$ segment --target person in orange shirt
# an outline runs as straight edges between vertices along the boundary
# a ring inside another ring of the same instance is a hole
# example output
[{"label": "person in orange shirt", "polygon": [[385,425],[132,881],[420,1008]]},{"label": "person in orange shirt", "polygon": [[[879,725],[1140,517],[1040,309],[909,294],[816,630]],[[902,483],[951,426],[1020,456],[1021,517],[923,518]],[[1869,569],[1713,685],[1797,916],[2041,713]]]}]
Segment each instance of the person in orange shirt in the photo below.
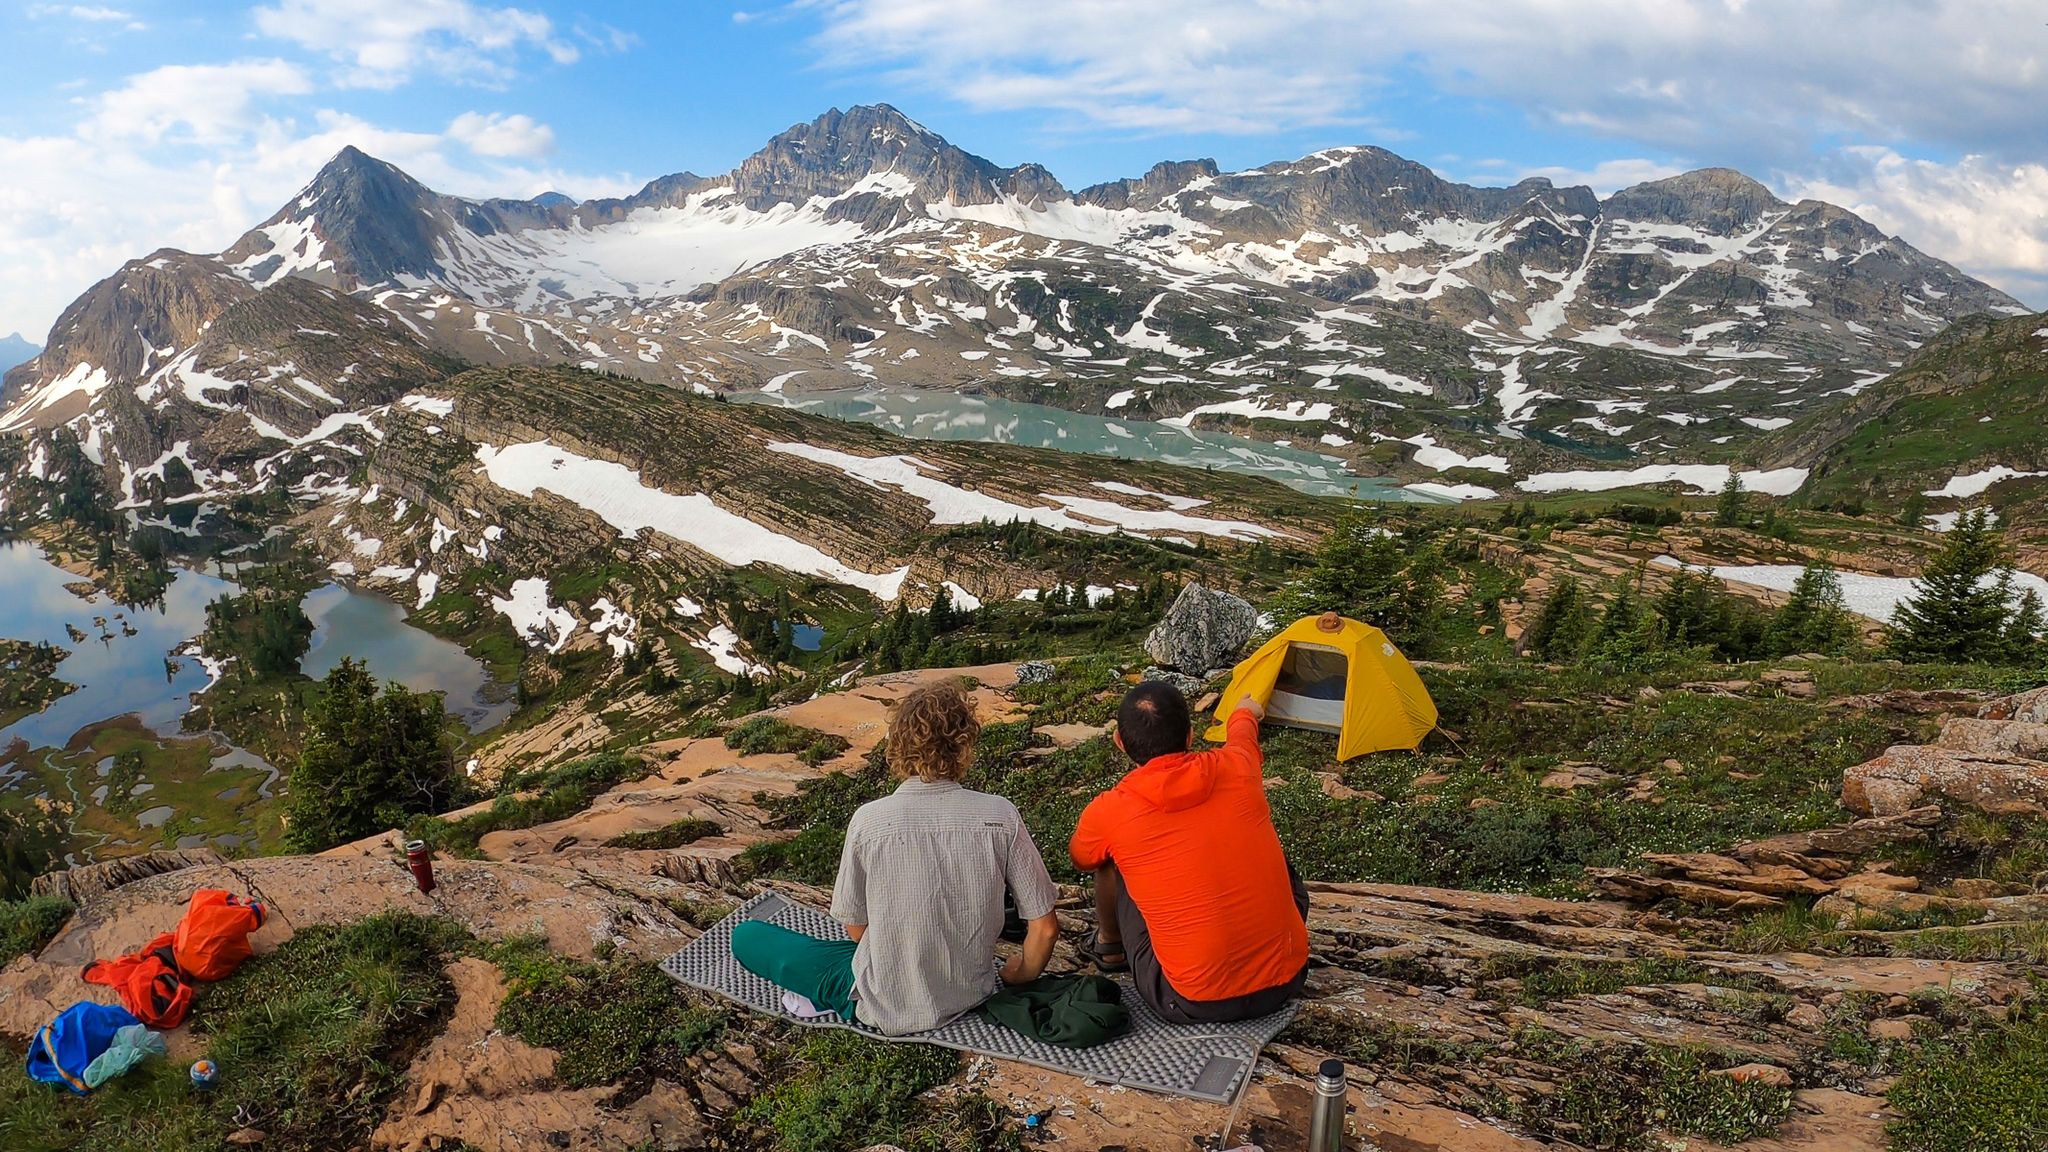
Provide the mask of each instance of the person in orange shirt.
[{"label": "person in orange shirt", "polygon": [[1270,1014],[1302,991],[1308,969],[1307,891],[1282,850],[1266,799],[1258,737],[1264,708],[1248,699],[1231,714],[1224,748],[1196,753],[1187,699],[1169,683],[1149,682],[1132,687],[1120,705],[1115,740],[1136,767],[1085,807],[1069,847],[1075,866],[1095,873],[1098,929],[1080,948],[1102,971],[1131,971],[1138,992],[1160,1017],[1178,1024],[1220,1023]]}]

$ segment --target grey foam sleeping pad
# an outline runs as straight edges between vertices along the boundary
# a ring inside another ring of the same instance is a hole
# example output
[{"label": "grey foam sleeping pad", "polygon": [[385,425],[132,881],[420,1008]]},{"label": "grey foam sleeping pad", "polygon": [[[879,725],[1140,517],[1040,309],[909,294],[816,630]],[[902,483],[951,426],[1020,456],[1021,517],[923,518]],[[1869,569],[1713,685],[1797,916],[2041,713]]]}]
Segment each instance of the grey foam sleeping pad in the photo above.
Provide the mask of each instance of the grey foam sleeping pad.
[{"label": "grey foam sleeping pad", "polygon": [[1231,664],[1257,627],[1257,612],[1248,601],[1228,593],[1208,589],[1197,583],[1189,583],[1182,590],[1159,624],[1148,635],[1144,649],[1157,664],[1197,676]]}]

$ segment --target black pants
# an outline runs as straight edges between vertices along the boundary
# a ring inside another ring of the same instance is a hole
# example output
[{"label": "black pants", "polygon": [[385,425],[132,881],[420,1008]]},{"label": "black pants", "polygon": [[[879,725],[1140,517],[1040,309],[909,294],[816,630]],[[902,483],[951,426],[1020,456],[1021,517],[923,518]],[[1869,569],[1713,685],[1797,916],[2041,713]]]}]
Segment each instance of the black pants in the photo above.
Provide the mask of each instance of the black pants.
[{"label": "black pants", "polygon": [[[1123,950],[1129,964],[1134,984],[1141,997],[1162,1019],[1179,1024],[1223,1023],[1254,1018],[1275,1012],[1302,992],[1308,969],[1307,963],[1290,981],[1225,1000],[1202,1001],[1185,998],[1175,991],[1164,974],[1150,940],[1149,927],[1119,874],[1117,920]],[[1305,923],[1310,896],[1290,861],[1288,871],[1294,902]]]}]

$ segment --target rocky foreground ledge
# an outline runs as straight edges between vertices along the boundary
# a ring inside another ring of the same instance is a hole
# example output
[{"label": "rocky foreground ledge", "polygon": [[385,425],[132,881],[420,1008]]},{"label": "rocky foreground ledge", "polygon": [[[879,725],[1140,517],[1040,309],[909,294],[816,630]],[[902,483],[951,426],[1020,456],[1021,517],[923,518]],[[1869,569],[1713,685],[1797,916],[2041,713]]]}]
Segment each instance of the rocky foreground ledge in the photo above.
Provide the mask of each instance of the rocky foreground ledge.
[{"label": "rocky foreground ledge", "polygon": [[[1395,885],[1311,883],[1313,962],[1307,1010],[1261,1060],[1234,1136],[1274,1150],[1302,1147],[1315,1065],[1332,1054],[1350,1061],[1354,1132],[1386,1152],[1454,1152],[1583,1147],[1836,1151],[1886,1148],[1893,1056],[1928,1038],[2004,1017],[2033,994],[2025,949],[1972,947],[1969,940],[2026,930],[2048,905],[2029,885],[1924,878],[1872,855],[1930,841],[1956,812],[2034,804],[2048,764],[2028,759],[2048,691],[1960,706],[1936,744],[1892,751],[1848,775],[1873,814],[1841,825],[1703,853],[1653,854],[1641,870],[1595,870],[1599,899],[1573,900]],[[394,834],[315,856],[192,862],[156,875],[136,866],[67,882],[82,904],[70,925],[43,951],[0,970],[0,1029],[18,1041],[73,1000],[101,998],[75,974],[85,960],[131,950],[173,925],[195,888],[247,890],[278,911],[253,941],[266,954],[313,925],[348,923],[391,908],[448,918],[482,940],[539,939],[556,956],[660,959],[693,937],[711,914],[767,887],[823,904],[823,889],[746,877],[745,848],[792,835],[763,804],[812,778],[852,766],[881,739],[888,704],[927,677],[970,674],[988,716],[1025,718],[1010,667],[887,675],[776,713],[784,721],[842,737],[846,752],[817,766],[792,753],[737,754],[716,736],[647,748],[660,770],[562,821],[483,837],[484,859],[439,859],[433,895],[416,891]],[[732,1116],[787,1075],[800,1035],[767,1021],[736,1019],[681,1071],[636,1090],[562,1087],[555,1052],[499,1030],[493,1022],[507,985],[497,965],[466,955],[447,964],[456,1002],[437,1035],[417,1047],[368,1144],[375,1149],[736,1148]],[[1064,1148],[1181,1151],[1221,1133],[1228,1109],[1095,1084],[1029,1067],[979,1058],[928,1096],[986,1095]],[[618,846],[689,819],[715,823],[719,832],[674,850]],[[1842,913],[1832,932],[1800,937],[1785,915],[1815,900]],[[1073,747],[1102,734],[1088,724],[1048,723],[1036,729],[1050,748]],[[1665,1130],[1664,1118],[1683,1115],[1691,1127],[1768,1133],[1728,1144]],[[1084,893],[1067,889],[1060,913],[1069,940],[1089,925]],[[173,1057],[191,1058],[200,1045],[185,1029],[171,1036]],[[1755,926],[1777,924],[1783,948]],[[1075,966],[1063,943],[1054,968]]]}]

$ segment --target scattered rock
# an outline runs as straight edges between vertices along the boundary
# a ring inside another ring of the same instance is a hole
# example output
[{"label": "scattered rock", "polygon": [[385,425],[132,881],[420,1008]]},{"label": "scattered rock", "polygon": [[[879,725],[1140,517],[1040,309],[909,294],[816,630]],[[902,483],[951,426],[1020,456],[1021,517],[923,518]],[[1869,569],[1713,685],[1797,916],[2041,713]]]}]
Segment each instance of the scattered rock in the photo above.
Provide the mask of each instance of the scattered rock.
[{"label": "scattered rock", "polygon": [[1914,877],[1896,876],[1874,869],[1849,876],[1841,880],[1837,887],[1841,889],[1873,889],[1900,892],[1917,891],[1920,882]]},{"label": "scattered rock", "polygon": [[1971,753],[2041,760],[2044,752],[2048,752],[2048,724],[1959,717],[1944,722],[1937,746]]},{"label": "scattered rock", "polygon": [[2048,687],[2042,687],[1987,703],[1979,710],[1978,717],[1989,720],[2008,720],[2032,724],[2048,724]]},{"label": "scattered rock", "polygon": [[1787,864],[1747,862],[1732,857],[1705,853],[1646,854],[1644,860],[1666,874],[1685,876],[1695,881],[1738,890],[1780,896],[1794,893],[1818,896],[1833,890],[1834,885],[1815,878],[1802,869]]},{"label": "scattered rock", "polygon": [[1615,779],[1614,775],[1591,763],[1567,762],[1545,776],[1539,783],[1542,788],[1569,791],[1581,786],[1598,785]]},{"label": "scattered rock", "polygon": [[1379,799],[1378,794],[1364,792],[1351,788],[1343,783],[1340,776],[1336,772],[1320,771],[1314,774],[1324,794],[1332,799],[1344,800],[1370,796],[1374,799]]},{"label": "scattered rock", "polygon": [[1939,746],[1896,745],[1872,761],[1848,769],[1843,776],[1842,804],[1866,815],[1885,816],[1906,813],[1931,794],[1998,814],[2019,813],[2048,814],[2048,762],[1998,755],[1973,753]]},{"label": "scattered rock", "polygon": [[1790,1071],[1775,1065],[1759,1063],[1747,1063],[1733,1067],[1715,1071],[1709,1074],[1741,1082],[1754,1082],[1777,1088],[1789,1089],[1794,1085]]},{"label": "scattered rock", "polygon": [[1869,710],[1888,711],[1911,715],[1926,715],[1958,710],[1963,706],[1975,705],[1985,700],[1988,694],[1977,690],[1937,690],[1925,692],[1901,689],[1880,693],[1840,697],[1830,701],[1830,706]]},{"label": "scattered rock", "polygon": [[1185,696],[1192,697],[1200,693],[1203,687],[1203,681],[1180,672],[1156,666],[1149,666],[1143,672],[1141,676],[1142,681],[1163,682],[1171,684]]},{"label": "scattered rock", "polygon": [[211,848],[147,852],[44,874],[33,878],[30,894],[37,897],[59,897],[83,906],[110,891],[137,880],[199,866],[223,864],[224,858]]},{"label": "scattered rock", "polygon": [[1954,880],[1950,886],[1951,895],[1968,900],[1981,900],[2012,895],[2023,894],[2028,891],[2024,886],[2010,886],[1996,881],[1985,879],[1966,878]]},{"label": "scattered rock", "polygon": [[1048,661],[1028,661],[1016,665],[1016,682],[1021,685],[1035,685],[1048,683],[1055,678],[1057,670],[1055,665]]},{"label": "scattered rock", "polygon": [[1911,1040],[1913,1032],[1912,1023],[1905,1019],[1904,1018],[1872,1020],[1868,1027],[1868,1035],[1875,1040],[1897,1042]]},{"label": "scattered rock", "polygon": [[260,1144],[267,1138],[267,1134],[262,1130],[251,1127],[246,1127],[228,1134],[224,1139],[226,1144],[238,1146],[252,1146]]},{"label": "scattered rock", "polygon": [[1159,664],[1197,675],[1228,664],[1251,637],[1257,625],[1257,612],[1249,602],[1232,594],[1211,590],[1193,582],[1186,584],[1161,621],[1147,636],[1144,650]]},{"label": "scattered rock", "polygon": [[1784,1018],[1786,1024],[1810,1032],[1817,1031],[1826,1025],[1826,1014],[1819,1008],[1811,1004],[1802,1002],[1789,1009]]}]

